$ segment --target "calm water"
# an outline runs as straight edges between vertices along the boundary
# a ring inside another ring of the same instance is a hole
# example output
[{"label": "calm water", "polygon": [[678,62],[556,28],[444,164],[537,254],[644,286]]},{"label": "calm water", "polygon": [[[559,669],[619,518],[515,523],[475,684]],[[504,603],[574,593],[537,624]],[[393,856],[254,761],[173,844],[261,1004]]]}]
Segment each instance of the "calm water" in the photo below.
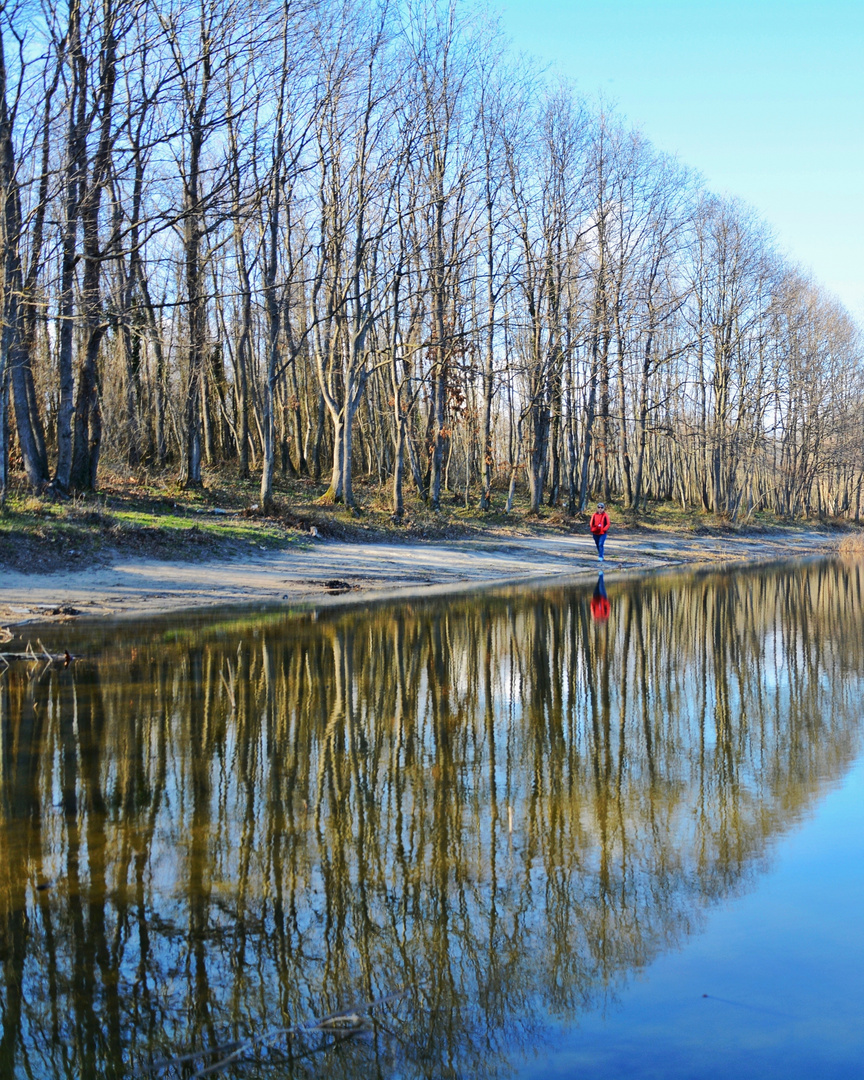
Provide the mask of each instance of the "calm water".
[{"label": "calm water", "polygon": [[[802,567],[608,584],[608,600],[579,588],[522,591],[356,610],[103,629],[43,641],[87,656],[70,668],[15,665],[0,677],[0,1077],[189,1076],[229,1054],[232,1042],[270,1035],[217,1075],[239,1077],[807,1077],[852,1077],[864,1069],[864,607],[864,566],[830,561]],[[278,1032],[375,1001],[361,1030]],[[160,1066],[165,1059],[220,1046],[218,1054]]]}]

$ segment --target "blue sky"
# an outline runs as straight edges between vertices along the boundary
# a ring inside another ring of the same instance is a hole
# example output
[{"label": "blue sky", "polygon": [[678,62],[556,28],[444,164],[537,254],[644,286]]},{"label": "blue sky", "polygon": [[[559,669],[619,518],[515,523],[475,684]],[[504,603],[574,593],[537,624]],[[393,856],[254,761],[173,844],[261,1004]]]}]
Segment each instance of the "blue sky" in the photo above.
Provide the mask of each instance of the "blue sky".
[{"label": "blue sky", "polygon": [[579,91],[591,98],[601,93],[658,147],[700,172],[713,192],[735,194],[756,208],[774,232],[778,246],[844,302],[864,323],[864,0],[765,0],[704,2],[700,0],[491,0],[515,49],[530,54],[574,80]]}]

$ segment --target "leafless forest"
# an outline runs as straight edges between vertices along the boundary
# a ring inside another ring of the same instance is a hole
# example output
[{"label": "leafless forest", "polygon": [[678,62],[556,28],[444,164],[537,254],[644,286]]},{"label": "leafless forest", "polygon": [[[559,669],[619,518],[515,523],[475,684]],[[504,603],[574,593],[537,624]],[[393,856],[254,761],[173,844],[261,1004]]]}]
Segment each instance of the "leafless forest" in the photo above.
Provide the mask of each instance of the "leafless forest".
[{"label": "leafless forest", "polygon": [[196,487],[207,464],[261,477],[261,506],[271,507],[280,475],[321,479],[324,501],[354,502],[352,478],[386,487],[397,518],[412,491],[435,509],[446,498],[501,509],[526,489],[532,511],[547,503],[576,514],[597,494],[635,509],[662,498],[737,518],[764,509],[785,517],[813,513],[859,518],[864,460],[864,384],[859,329],[840,305],[776,250],[765,227],[746,206],[711,194],[693,173],[610,113],[516,58],[487,12],[445,0],[186,0],[69,0],[68,5],[13,0],[0,6],[0,175],[2,179],[3,329],[0,359],[0,494],[20,475],[31,489],[66,493],[97,488],[101,461],[140,472],[175,470],[184,486]]}]

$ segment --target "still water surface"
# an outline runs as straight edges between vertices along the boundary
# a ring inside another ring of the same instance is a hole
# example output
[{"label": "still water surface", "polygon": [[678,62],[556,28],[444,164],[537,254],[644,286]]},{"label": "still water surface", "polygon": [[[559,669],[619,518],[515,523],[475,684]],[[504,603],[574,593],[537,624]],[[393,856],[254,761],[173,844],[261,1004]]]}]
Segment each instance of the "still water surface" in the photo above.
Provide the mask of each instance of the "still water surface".
[{"label": "still water surface", "polygon": [[[238,1077],[845,1077],[864,1070],[864,607],[864,566],[839,562],[608,585],[608,605],[585,588],[546,588],[352,610],[78,630],[71,650],[87,657],[68,668],[15,664],[0,677],[0,1077],[191,1076],[229,1056],[232,1043],[270,1034],[216,1075]],[[345,1011],[357,1011],[363,1028],[279,1036],[279,1030]],[[220,1046],[225,1050],[178,1063],[177,1056]]]}]

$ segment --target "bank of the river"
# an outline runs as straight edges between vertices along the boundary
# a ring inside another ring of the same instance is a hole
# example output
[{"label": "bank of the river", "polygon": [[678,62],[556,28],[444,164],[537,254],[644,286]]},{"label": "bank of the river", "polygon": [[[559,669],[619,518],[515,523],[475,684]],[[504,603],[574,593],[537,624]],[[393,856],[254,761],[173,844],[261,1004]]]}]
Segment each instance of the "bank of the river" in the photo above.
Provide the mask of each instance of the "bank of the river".
[{"label": "bank of the river", "polygon": [[[178,561],[116,552],[102,564],[33,573],[7,567],[0,569],[0,625],[11,628],[37,622],[112,617],[136,617],[227,606],[252,605],[362,603],[384,596],[462,588],[473,583],[486,585],[522,582],[564,575],[595,575],[599,565],[586,527],[579,532],[395,543],[311,539],[276,552],[254,547],[240,554],[205,557],[196,561]],[[607,548],[606,575],[648,571],[675,565],[732,562],[746,563],[832,553],[851,542],[849,533],[822,528],[787,527],[763,531],[698,534],[645,530],[612,530]]]}]

